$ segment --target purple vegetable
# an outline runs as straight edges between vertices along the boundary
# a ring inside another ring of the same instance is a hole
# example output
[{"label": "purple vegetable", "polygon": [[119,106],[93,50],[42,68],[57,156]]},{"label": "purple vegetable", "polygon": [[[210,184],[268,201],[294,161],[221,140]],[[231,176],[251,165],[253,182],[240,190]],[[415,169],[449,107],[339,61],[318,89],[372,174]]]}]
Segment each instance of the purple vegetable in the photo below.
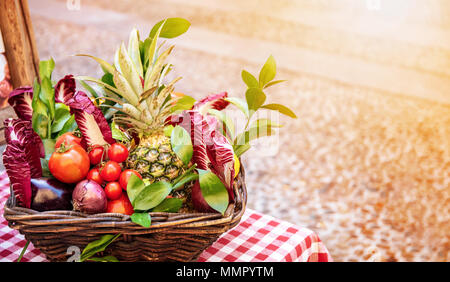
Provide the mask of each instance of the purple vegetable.
[{"label": "purple vegetable", "polygon": [[55,102],[62,103],[64,103],[73,97],[75,93],[76,89],[76,84],[75,80],[72,75],[66,75],[64,78],[59,81],[58,82],[55,87]]},{"label": "purple vegetable", "polygon": [[71,204],[72,197],[73,185],[64,184],[55,179],[51,178],[38,178],[34,179],[31,179],[32,196],[31,209],[39,211],[60,210],[72,210],[72,202]]},{"label": "purple vegetable", "polygon": [[31,178],[38,178],[42,176],[42,169],[40,159],[44,157],[44,149],[42,141],[37,134],[33,131],[31,121],[15,119],[10,119],[4,120],[4,127],[5,137],[7,144],[6,148],[3,154],[3,162],[10,181],[11,188],[13,191],[19,206],[23,207],[30,208],[32,195],[31,184]]},{"label": "purple vegetable", "polygon": [[197,110],[201,112],[206,112],[205,108],[208,109],[222,110],[226,108],[230,103],[224,99],[228,97],[228,96],[227,92],[222,92],[222,93],[210,95],[201,100],[196,102],[192,108],[193,110]]},{"label": "purple vegetable", "polygon": [[[184,111],[180,115],[173,117],[170,123],[173,125],[179,125],[190,133],[194,151],[192,161],[196,164],[198,169],[209,170],[218,176],[227,189],[229,197],[229,202],[234,202],[233,182],[234,180],[234,154],[232,146],[228,141],[217,129],[218,122],[214,116],[204,116],[196,110],[189,111]],[[205,200],[201,192],[198,182],[194,186],[192,192],[192,201],[195,209],[202,212],[210,212],[211,209]]]},{"label": "purple vegetable", "polygon": [[8,103],[11,105],[19,119],[24,120],[31,120],[33,111],[32,107],[33,89],[30,87],[23,87],[15,89],[11,92],[9,96]]},{"label": "purple vegetable", "polygon": [[112,133],[107,121],[99,108],[94,105],[89,97],[83,92],[79,91],[68,99],[65,96],[65,104],[70,107],[71,114],[75,114],[75,119],[80,130],[82,132],[84,145],[92,146],[95,145],[106,145],[115,143],[115,141],[112,137]]},{"label": "purple vegetable", "polygon": [[90,180],[83,180],[77,184],[72,194],[73,206],[74,210],[89,214],[102,213],[106,211],[107,205],[107,200],[106,195],[103,189],[99,184],[94,181]]}]

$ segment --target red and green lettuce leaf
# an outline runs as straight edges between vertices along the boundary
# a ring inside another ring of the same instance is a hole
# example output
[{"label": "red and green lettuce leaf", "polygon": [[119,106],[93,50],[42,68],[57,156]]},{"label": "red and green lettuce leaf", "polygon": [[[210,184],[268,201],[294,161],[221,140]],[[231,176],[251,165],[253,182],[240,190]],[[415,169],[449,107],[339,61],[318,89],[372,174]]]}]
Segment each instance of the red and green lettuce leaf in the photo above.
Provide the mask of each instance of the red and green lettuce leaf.
[{"label": "red and green lettuce leaf", "polygon": [[225,100],[228,96],[227,92],[222,92],[222,93],[210,95],[201,100],[197,101],[194,105],[192,109],[200,111],[201,113],[205,113],[210,109],[214,109],[219,111],[224,109],[231,103]]},{"label": "red and green lettuce leaf", "polygon": [[58,81],[58,82],[55,87],[55,102],[60,103],[64,103],[70,99],[75,95],[76,89],[76,83],[74,78],[73,75],[66,75],[65,77]]},{"label": "red and green lettuce leaf", "polygon": [[108,123],[101,110],[95,106],[86,93],[78,91],[71,97],[65,100],[65,104],[70,107],[71,114],[74,114],[77,124],[83,136],[83,143],[88,146],[112,144],[116,142],[115,141],[112,136],[111,128],[109,127]]},{"label": "red and green lettuce leaf", "polygon": [[[195,110],[181,112],[181,114],[173,117],[169,123],[173,125],[178,125],[182,127],[190,134],[193,147],[193,153],[192,162],[196,164],[198,169],[203,170],[208,170],[215,174],[225,186],[228,192],[229,202],[234,202],[233,184],[234,178],[234,154],[232,146],[229,142],[217,129],[218,122],[216,118],[208,115],[206,116]],[[204,212],[209,212],[213,211],[204,198],[201,191],[200,186],[196,183],[193,188],[192,195],[193,204],[196,210]]]},{"label": "red and green lettuce leaf", "polygon": [[5,131],[5,138],[7,143],[6,148],[3,154],[3,162],[10,181],[11,187],[20,206],[29,208],[31,203],[31,198],[32,194],[31,187],[31,178],[37,178],[42,176],[41,158],[45,155],[43,143],[37,134],[33,130],[30,120],[10,119],[4,121]]},{"label": "red and green lettuce leaf", "polygon": [[33,91],[32,87],[21,87],[12,91],[9,96],[8,103],[11,105],[19,119],[24,120],[31,120],[33,113],[32,103],[33,97]]}]

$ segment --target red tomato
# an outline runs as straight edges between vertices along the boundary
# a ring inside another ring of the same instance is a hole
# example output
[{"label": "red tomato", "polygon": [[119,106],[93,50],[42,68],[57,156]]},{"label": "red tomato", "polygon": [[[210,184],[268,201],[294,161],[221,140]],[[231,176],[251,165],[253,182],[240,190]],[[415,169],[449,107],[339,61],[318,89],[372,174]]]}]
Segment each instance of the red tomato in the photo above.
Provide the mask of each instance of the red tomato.
[{"label": "red tomato", "polygon": [[101,146],[96,146],[89,151],[89,157],[91,165],[96,165],[100,163],[104,159],[102,158],[106,158],[106,156],[104,153],[105,151],[103,147]]},{"label": "red tomato", "polygon": [[99,168],[92,168],[88,173],[86,178],[89,180],[92,180],[96,182],[101,185],[103,184],[103,180],[100,174],[100,172]]},{"label": "red tomato", "polygon": [[80,181],[84,179],[89,172],[90,164],[88,155],[82,147],[78,145],[72,145],[68,147],[62,146],[51,155],[48,165],[49,169],[51,173],[54,177],[62,182],[67,183],[75,183]]},{"label": "red tomato", "polygon": [[121,188],[119,183],[117,182],[109,182],[105,187],[104,191],[105,191],[106,196],[108,199],[109,200],[116,200],[120,198],[122,194],[122,188]]},{"label": "red tomato", "polygon": [[124,162],[128,157],[129,152],[125,145],[124,145],[120,143],[115,143],[111,145],[108,150],[108,157],[110,160],[115,161],[119,163]]},{"label": "red tomato", "polygon": [[118,180],[121,173],[121,168],[119,164],[116,162],[111,160],[107,162],[106,163],[103,167],[100,168],[100,174],[103,179],[109,182],[115,181]]},{"label": "red tomato", "polygon": [[135,212],[132,205],[128,198],[128,196],[124,193],[122,193],[119,199],[111,201],[108,201],[107,206],[107,213],[120,213],[124,214],[131,215]]},{"label": "red tomato", "polygon": [[137,171],[130,169],[125,169],[120,175],[119,182],[121,187],[125,190],[127,190],[127,186],[129,179],[132,174],[134,174],[140,178],[141,180],[142,178],[142,177]]},{"label": "red tomato", "polygon": [[82,146],[81,142],[81,138],[74,135],[75,134],[71,132],[67,132],[58,137],[55,144],[55,149],[58,149],[63,142],[68,146],[69,145],[78,145]]}]

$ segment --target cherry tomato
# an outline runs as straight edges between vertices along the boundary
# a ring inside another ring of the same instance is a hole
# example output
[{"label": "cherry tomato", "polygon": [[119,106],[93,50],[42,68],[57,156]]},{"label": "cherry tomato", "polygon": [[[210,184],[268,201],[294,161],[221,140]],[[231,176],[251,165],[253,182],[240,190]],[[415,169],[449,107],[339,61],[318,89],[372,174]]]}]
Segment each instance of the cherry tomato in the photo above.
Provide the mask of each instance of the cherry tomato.
[{"label": "cherry tomato", "polygon": [[100,174],[103,179],[109,182],[115,181],[118,180],[121,173],[121,168],[119,164],[116,162],[111,160],[107,162],[106,163],[103,167],[100,168]]},{"label": "cherry tomato", "polygon": [[107,206],[107,213],[120,213],[124,214],[131,215],[135,212],[132,205],[128,198],[128,197],[125,193],[121,193],[121,196],[116,200],[108,201]]},{"label": "cherry tomato", "polygon": [[92,180],[96,182],[101,185],[103,184],[103,180],[100,174],[100,172],[99,168],[92,168],[88,173],[86,178],[89,180]]},{"label": "cherry tomato", "polygon": [[81,146],[77,145],[69,145],[67,148],[63,143],[51,156],[48,165],[50,171],[54,177],[62,182],[67,183],[75,183],[80,181],[85,178],[89,171],[90,165],[89,158],[87,153]]},{"label": "cherry tomato", "polygon": [[120,143],[115,143],[111,145],[108,150],[108,157],[110,160],[115,161],[119,163],[124,162],[128,157],[129,152],[125,145],[124,145]]},{"label": "cherry tomato", "polygon": [[130,169],[125,169],[120,175],[119,182],[121,187],[125,190],[127,190],[127,186],[129,179],[132,174],[134,174],[140,178],[141,180],[142,178],[142,177],[137,171]]},{"label": "cherry tomato", "polygon": [[104,191],[105,191],[106,196],[108,199],[109,200],[116,200],[120,198],[122,194],[122,188],[121,188],[119,183],[117,182],[109,182],[105,187]]},{"label": "cherry tomato", "polygon": [[71,132],[67,132],[58,137],[55,144],[55,149],[58,149],[63,142],[67,145],[78,145],[82,146],[81,142],[81,138],[76,136],[74,133]]},{"label": "cherry tomato", "polygon": [[97,146],[93,148],[88,153],[91,165],[96,165],[100,163],[103,159],[105,157],[106,159],[106,154],[104,154],[105,151],[103,147],[101,146]]}]

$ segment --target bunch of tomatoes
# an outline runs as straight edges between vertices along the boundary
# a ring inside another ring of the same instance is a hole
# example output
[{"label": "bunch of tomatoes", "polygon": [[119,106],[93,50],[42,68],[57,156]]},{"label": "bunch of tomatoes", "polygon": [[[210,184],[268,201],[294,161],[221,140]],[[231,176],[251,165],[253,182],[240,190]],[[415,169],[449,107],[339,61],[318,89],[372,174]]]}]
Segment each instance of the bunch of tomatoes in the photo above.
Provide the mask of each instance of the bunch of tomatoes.
[{"label": "bunch of tomatoes", "polygon": [[126,191],[129,178],[133,174],[142,179],[142,177],[137,171],[130,169],[122,169],[122,164],[128,158],[129,152],[126,146],[120,143],[115,143],[107,147],[99,146],[94,146],[87,150],[82,146],[81,138],[70,132],[60,135],[55,144],[55,152],[51,155],[48,165],[50,171],[55,178],[64,183],[77,183],[85,179],[94,181],[103,187],[108,202],[106,212],[127,214],[129,215],[133,214],[133,208],[128,198]]}]

